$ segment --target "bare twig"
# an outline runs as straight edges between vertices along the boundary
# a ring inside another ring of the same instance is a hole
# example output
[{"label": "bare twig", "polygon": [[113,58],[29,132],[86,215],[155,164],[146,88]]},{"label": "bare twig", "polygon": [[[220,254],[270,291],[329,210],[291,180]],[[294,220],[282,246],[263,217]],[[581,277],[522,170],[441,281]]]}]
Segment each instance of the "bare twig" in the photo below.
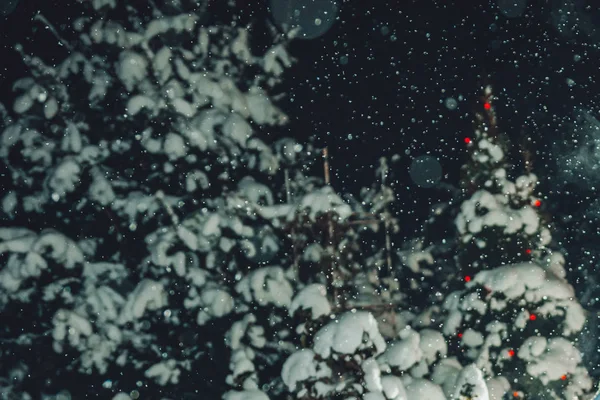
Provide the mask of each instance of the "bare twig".
[{"label": "bare twig", "polygon": [[[392,248],[390,230],[390,216],[388,203],[385,204],[382,216],[384,224],[386,256],[386,262],[388,275],[388,279],[392,279],[393,275],[392,252]],[[382,158],[381,163],[381,185],[382,193],[385,191],[387,174],[388,170],[385,158]],[[394,334],[396,334],[396,313],[394,308],[391,308],[391,320]],[[388,290],[397,289],[393,285],[389,285]],[[391,292],[390,297],[391,299]]]},{"label": "bare twig", "polygon": [[166,210],[171,219],[172,224],[176,229],[179,224],[179,219],[177,215],[175,213],[171,205],[166,202],[164,191],[160,190],[156,192],[155,196],[157,199]]},{"label": "bare twig", "polygon": [[[297,272],[298,268],[298,248],[296,234],[295,224],[292,224],[290,234],[292,242],[292,247],[293,263],[294,271]],[[287,203],[291,205],[292,198],[289,174],[289,170],[285,168],[284,173],[285,181],[286,199]]]},{"label": "bare twig", "polygon": [[56,29],[43,15],[38,13],[34,16],[34,21],[38,21],[46,25],[46,26],[57,39],[61,45],[72,51],[74,50],[72,46],[63,38],[61,37]]},{"label": "bare twig", "polygon": [[[391,240],[389,230],[390,226],[389,219],[389,212],[388,205],[389,204],[385,203],[384,210],[382,217],[384,224],[385,235],[386,253],[386,262],[389,275],[390,276],[392,275],[393,271],[391,253]],[[381,185],[382,193],[384,193],[388,169],[386,163],[385,158],[381,158]]]},{"label": "bare twig", "polygon": [[[327,217],[328,229],[328,235],[327,242],[328,252],[330,257],[329,274],[330,285],[333,291],[334,303],[336,306],[339,302],[338,293],[336,286],[336,279],[337,275],[335,259],[334,232],[333,221],[331,217],[331,213],[328,213]],[[328,152],[328,148],[326,146],[322,152],[323,158],[324,178],[326,186],[330,186],[330,172]]]},{"label": "bare twig", "polygon": [[403,304],[399,302],[387,302],[389,303],[375,304],[369,304],[346,306],[338,306],[333,308],[333,312],[336,313],[342,311],[346,311],[354,309],[365,310],[391,310],[395,313],[395,308]]},{"label": "bare twig", "polygon": [[379,224],[383,222],[383,221],[379,219],[364,219],[362,220],[358,220],[347,222],[346,225],[360,225]]}]

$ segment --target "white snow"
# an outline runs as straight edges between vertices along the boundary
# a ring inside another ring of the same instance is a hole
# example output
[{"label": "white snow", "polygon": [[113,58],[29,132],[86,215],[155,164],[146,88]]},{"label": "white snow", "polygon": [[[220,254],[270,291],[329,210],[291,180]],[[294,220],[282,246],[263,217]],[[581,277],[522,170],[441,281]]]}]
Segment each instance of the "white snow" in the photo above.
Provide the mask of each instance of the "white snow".
[{"label": "white snow", "polygon": [[287,359],[283,365],[281,375],[283,381],[290,391],[296,391],[298,383],[308,380],[316,379],[331,376],[331,370],[327,367],[325,363],[319,362],[315,360],[315,353],[309,349],[304,349],[294,353]]},{"label": "white snow", "polygon": [[471,328],[469,328],[464,331],[462,339],[462,343],[468,347],[477,347],[481,346],[484,342],[484,338],[482,334],[481,333],[476,331]]},{"label": "white snow", "polygon": [[463,313],[450,305],[446,303],[443,307],[450,311],[444,322],[442,331],[445,335],[449,336],[455,334],[459,328],[462,322],[463,318]]},{"label": "white snow", "polygon": [[247,147],[250,153],[251,154],[255,154],[255,156],[250,158],[248,165],[251,169],[257,169],[262,172],[272,175],[278,170],[280,165],[279,160],[274,153],[271,148],[262,141],[255,137],[254,137],[247,141]]},{"label": "white snow", "polygon": [[128,114],[134,116],[138,114],[141,110],[145,108],[152,112],[154,112],[157,106],[157,105],[153,99],[147,96],[143,95],[135,95],[130,98],[127,103],[126,110]]},{"label": "white snow", "polygon": [[338,354],[352,354],[359,350],[373,347],[376,355],[381,353],[385,350],[386,344],[378,329],[377,323],[372,314],[364,311],[359,311],[355,312],[347,312],[318,331],[315,336],[313,348],[316,354],[324,358],[329,358]]},{"label": "white snow", "polygon": [[221,232],[220,226],[221,222],[221,217],[217,214],[212,214],[204,223],[203,228],[201,232],[203,236],[219,236]]},{"label": "white snow", "polygon": [[557,251],[553,251],[551,254],[544,259],[545,265],[544,263],[545,268],[555,274],[559,278],[564,279],[566,276],[566,272],[565,267],[566,261],[564,257],[561,253]]},{"label": "white snow", "polygon": [[76,244],[65,236],[57,232],[51,231],[44,231],[33,244],[31,250],[39,254],[45,254],[50,250],[50,256],[55,260],[62,263],[69,269],[74,267],[75,265],[83,262],[84,258],[83,254]]},{"label": "white snow", "polygon": [[258,125],[279,125],[285,121],[285,116],[278,108],[274,106],[265,92],[255,87],[245,94],[246,105],[251,117]]},{"label": "white snow", "polygon": [[[532,235],[537,232],[540,226],[539,218],[536,211],[530,206],[524,206],[518,209],[511,208],[508,203],[508,197],[502,194],[495,195],[485,190],[479,190],[461,204],[461,210],[455,221],[457,228],[463,237],[463,241],[467,242],[472,238],[474,234],[480,233],[485,227],[496,227],[503,228],[504,234],[511,235],[523,230],[525,234]],[[481,209],[486,209],[482,216],[479,214]]]},{"label": "white snow", "polygon": [[245,147],[247,141],[252,135],[252,128],[248,122],[240,115],[236,113],[232,113],[226,120],[223,125],[222,129],[224,134],[231,138],[237,144],[242,147]]},{"label": "white snow", "polygon": [[103,175],[99,174],[94,174],[93,180],[89,188],[89,192],[90,198],[94,201],[98,202],[100,205],[105,206],[109,205],[116,197],[112,187],[108,179],[106,179]]},{"label": "white snow", "polygon": [[17,143],[20,139],[23,131],[23,127],[19,124],[10,124],[3,130],[1,138],[0,155],[7,158],[9,149]]},{"label": "white snow", "polygon": [[441,388],[437,385],[425,379],[412,379],[409,383],[405,383],[406,393],[407,394],[406,398],[409,400],[417,399],[438,400],[447,400]]},{"label": "white snow", "polygon": [[272,73],[276,76],[278,76],[282,74],[284,70],[292,65],[292,61],[286,49],[283,45],[279,44],[270,48],[266,53],[263,58],[263,67],[265,72]]},{"label": "white snow", "polygon": [[229,365],[231,374],[227,376],[226,382],[231,385],[235,385],[243,376],[244,378],[241,386],[245,389],[258,389],[258,377],[255,373],[256,369],[254,364],[255,352],[254,350],[262,348],[266,345],[267,341],[264,335],[264,327],[255,324],[257,320],[254,314],[246,314],[243,319],[235,322],[227,333],[225,339],[226,344],[232,349]]},{"label": "white snow", "polygon": [[160,362],[153,365],[145,371],[144,375],[148,378],[152,379],[162,386],[169,384],[178,384],[181,371],[176,367],[176,360],[171,359],[164,362]]},{"label": "white snow", "polygon": [[528,174],[519,176],[515,181],[515,187],[517,195],[519,195],[521,199],[525,200],[531,197],[536,186],[538,182],[538,177],[534,174],[530,173]]},{"label": "white snow", "polygon": [[61,142],[61,150],[67,152],[78,153],[82,150],[83,146],[82,137],[81,132],[77,125],[69,121],[66,127],[63,139]]},{"label": "white snow", "polygon": [[276,204],[271,206],[259,207],[257,210],[258,214],[262,217],[269,220],[274,220],[279,218],[283,219],[292,220],[295,212],[295,207],[291,204]]},{"label": "white snow", "polygon": [[221,317],[230,313],[233,309],[235,304],[232,296],[225,290],[218,288],[209,288],[201,290],[200,297],[203,308],[198,313],[197,318],[197,322],[200,326],[205,324],[214,317]]},{"label": "white snow", "polygon": [[401,379],[392,375],[382,376],[381,380],[383,395],[384,393],[386,399],[391,400],[410,400],[407,396],[406,391]]},{"label": "white snow", "polygon": [[423,262],[428,265],[433,265],[434,261],[432,254],[428,251],[418,250],[413,251],[401,252],[402,261],[410,270],[416,273],[420,272],[421,268],[419,263]]},{"label": "white snow", "polygon": [[132,321],[134,321],[142,317],[146,310],[156,310],[166,306],[167,304],[167,298],[166,293],[162,284],[156,281],[145,279],[139,283],[132,293],[129,294],[127,301],[123,308],[119,317],[119,323],[122,324]]},{"label": "white snow", "polygon": [[243,339],[247,336],[251,339],[249,344],[257,348],[265,347],[266,341],[263,335],[264,333],[264,329],[258,325],[254,325],[257,321],[255,314],[246,314],[243,319],[234,323],[226,335],[226,344],[234,350],[244,347]]},{"label": "white snow", "polygon": [[190,103],[183,99],[179,98],[175,98],[171,100],[171,104],[172,104],[174,109],[180,114],[188,118],[191,118],[195,116],[196,112],[196,108]]},{"label": "white snow", "polygon": [[289,312],[291,316],[298,310],[306,309],[311,311],[311,316],[313,320],[323,315],[329,315],[331,312],[331,306],[326,296],[326,289],[324,285],[320,284],[310,284],[296,294],[289,307]]},{"label": "white snow", "polygon": [[453,398],[463,400],[489,400],[489,395],[487,386],[484,380],[482,372],[474,364],[470,364],[461,370],[457,378],[456,387]]},{"label": "white snow", "polygon": [[417,332],[409,328],[402,330],[401,334],[402,340],[391,343],[382,355],[378,359],[382,365],[389,366],[400,371],[405,371],[409,369],[414,365],[420,361],[423,355],[420,345],[420,338]]},{"label": "white snow", "polygon": [[93,331],[91,323],[85,318],[72,311],[61,309],[55,313],[53,320],[54,327],[52,332],[52,336],[55,341],[54,345],[54,349],[59,352],[62,351],[62,346],[58,343],[68,338],[68,341],[71,346],[78,346],[83,337],[89,337]]},{"label": "white snow", "polygon": [[[94,9],[98,10],[102,8],[103,7],[108,7],[112,8],[116,7],[116,0],[93,0],[92,2]],[[115,397],[113,400],[117,400]]]},{"label": "white snow", "polygon": [[[528,303],[539,304],[535,309],[530,311],[544,316],[555,315],[563,315],[565,319],[563,334],[568,335],[580,331],[585,323],[585,312],[581,305],[575,300],[575,293],[572,286],[549,271],[534,263],[521,263],[503,266],[490,270],[486,270],[477,274],[473,280],[467,284],[467,288],[479,284],[487,287],[494,293],[502,293],[507,300],[515,299],[523,297]],[[506,301],[493,298],[491,304],[494,309],[501,310],[507,306]],[[521,325],[526,324],[526,316],[522,315]],[[484,313],[485,309],[470,307],[478,310],[480,314]],[[467,309],[464,303],[461,309]]]},{"label": "white snow", "polygon": [[145,57],[140,54],[129,50],[127,50],[120,53],[116,71],[119,78],[125,86],[128,91],[132,91],[139,82],[146,78],[148,63]]},{"label": "white snow", "polygon": [[2,199],[2,211],[10,217],[12,217],[14,211],[18,204],[18,199],[17,195],[15,191],[8,191]]},{"label": "white snow", "polygon": [[385,396],[380,392],[367,392],[363,394],[362,399],[365,400],[386,400]]},{"label": "white snow", "polygon": [[302,256],[302,260],[317,263],[321,260],[324,250],[322,246],[318,243],[312,243],[305,247]]},{"label": "white snow", "polygon": [[284,270],[280,267],[273,266],[260,268],[252,271],[236,285],[236,291],[242,294],[247,302],[255,301],[260,305],[274,304],[279,307],[288,306],[292,303],[293,290],[291,285],[285,276]]},{"label": "white snow", "polygon": [[486,302],[480,298],[477,292],[473,292],[471,293],[467,293],[462,300],[460,306],[463,311],[472,311],[472,310],[476,311],[480,314],[485,314],[488,307]]},{"label": "white snow", "polygon": [[432,364],[436,360],[438,356],[445,357],[448,350],[446,341],[443,335],[438,331],[431,329],[424,329],[419,331],[420,341],[419,345],[424,359],[428,364]]},{"label": "white snow", "polygon": [[533,263],[521,263],[517,264],[503,266],[490,270],[486,270],[481,272],[476,275],[472,282],[487,286],[494,292],[501,292],[509,299],[513,299],[524,295],[526,290],[540,288],[544,283],[546,275],[541,267]]},{"label": "white snow", "polygon": [[170,63],[172,55],[172,52],[170,48],[166,46],[164,46],[155,53],[152,61],[152,65],[154,72],[158,75],[161,82],[166,82],[170,75],[172,70]]},{"label": "white snow", "polygon": [[300,209],[307,210],[310,217],[313,221],[318,215],[326,213],[332,212],[338,215],[340,219],[344,220],[348,218],[352,212],[350,206],[343,201],[336,193],[334,193],[332,187],[327,186],[310,193],[302,198],[300,206]]},{"label": "white snow", "polygon": [[44,107],[44,115],[46,119],[52,119],[57,113],[59,108],[58,103],[54,97],[51,97],[45,102]]},{"label": "white snow", "polygon": [[449,357],[441,360],[434,368],[431,377],[431,381],[436,384],[441,386],[445,395],[448,397],[452,396],[454,392],[456,380],[462,368],[462,367],[455,357]]},{"label": "white snow", "polygon": [[485,150],[493,162],[499,162],[504,158],[504,154],[500,146],[492,143],[488,139],[483,139],[478,142],[479,149]]},{"label": "white snow", "polygon": [[186,190],[189,192],[193,192],[200,188],[205,190],[209,188],[210,184],[209,180],[207,176],[204,172],[198,170],[194,170],[187,173],[186,178]]},{"label": "white snow", "polygon": [[581,356],[578,350],[566,339],[561,337],[548,339],[541,337],[529,337],[517,351],[517,356],[527,362],[526,367],[527,373],[540,379],[545,386],[550,382],[560,380],[563,375],[574,374],[581,360]]},{"label": "white snow", "polygon": [[28,94],[30,93],[25,93],[19,96],[18,96],[13,105],[13,111],[18,114],[21,114],[26,112],[32,107],[34,103],[34,99]]},{"label": "white snow", "polygon": [[266,206],[274,204],[274,200],[273,195],[269,187],[264,184],[257,182],[253,177],[247,176],[242,178],[238,184],[238,191],[242,197],[246,198],[253,204],[262,204]]},{"label": "white snow", "polygon": [[187,147],[183,138],[179,135],[171,132],[167,134],[165,140],[163,144],[164,152],[168,156],[170,160],[176,160],[183,157],[187,156]]},{"label": "white snow", "polygon": [[529,359],[533,357],[539,357],[546,349],[547,339],[542,336],[536,336],[528,338],[524,341],[522,345],[517,354],[521,358],[525,359]]},{"label": "white snow", "polygon": [[487,380],[486,383],[488,390],[490,400],[500,400],[504,399],[505,394],[509,391],[511,387],[509,382],[507,378],[501,376],[499,377],[495,377]]},{"label": "white snow", "polygon": [[253,352],[248,352],[242,348],[232,351],[229,362],[231,373],[226,379],[226,382],[231,385],[235,384],[236,380],[240,377],[246,375],[244,380],[243,387],[249,389],[257,388],[256,380],[256,376],[254,375],[255,367],[251,356]]},{"label": "white snow", "polygon": [[79,164],[73,159],[64,159],[55,169],[52,173],[48,182],[49,188],[56,194],[61,197],[68,193],[73,192],[80,181],[80,177],[81,169]]},{"label": "white snow", "polygon": [[37,235],[30,231],[17,228],[5,228],[0,230],[0,239],[4,239],[0,244],[0,253],[11,253],[7,263],[0,273],[0,286],[8,292],[16,292],[25,280],[31,277],[38,277],[47,266],[47,261],[42,255],[59,263],[70,269],[84,261],[84,255],[75,243],[63,235],[53,231],[49,230]]},{"label": "white snow", "polygon": [[245,390],[243,391],[232,391],[226,392],[223,396],[223,400],[269,400],[269,398],[266,394],[259,390]]},{"label": "white snow", "polygon": [[381,392],[383,389],[381,378],[381,371],[377,362],[375,359],[371,358],[363,361],[361,366],[363,373],[364,384],[367,390],[371,392]]}]

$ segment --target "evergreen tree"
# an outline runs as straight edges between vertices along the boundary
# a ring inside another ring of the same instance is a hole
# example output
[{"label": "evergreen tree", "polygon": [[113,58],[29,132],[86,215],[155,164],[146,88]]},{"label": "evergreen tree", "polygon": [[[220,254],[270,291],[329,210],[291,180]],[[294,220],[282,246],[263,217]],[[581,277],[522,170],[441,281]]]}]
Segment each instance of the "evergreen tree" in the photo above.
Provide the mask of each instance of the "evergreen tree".
[{"label": "evergreen tree", "polygon": [[[262,399],[282,393],[279,370],[296,337],[292,311],[294,293],[305,285],[298,278],[288,229],[298,212],[307,215],[312,224],[331,210],[343,216],[349,207],[319,179],[308,177],[304,168],[320,155],[307,145],[276,137],[287,118],[269,97],[292,61],[285,48],[290,37],[269,26],[263,27],[269,38],[264,50],[249,38],[256,21],[211,24],[209,2],[181,1],[151,2],[149,7],[122,2],[97,0],[81,4],[81,16],[72,21],[77,36],[66,40],[48,21],[39,16],[70,54],[54,67],[17,45],[31,76],[14,83],[15,99],[11,112],[5,112],[0,148],[2,173],[10,178],[2,199],[4,228],[0,229],[0,311],[3,317],[0,376],[2,396],[27,399],[67,391],[74,398],[83,398],[91,388],[102,398],[195,398]],[[286,191],[284,170],[293,178]]]},{"label": "evergreen tree", "polygon": [[507,140],[498,130],[491,89],[487,87],[481,100],[481,111],[476,114],[476,127],[473,137],[467,139],[470,157],[464,169],[463,189],[467,195],[461,204],[455,221],[458,234],[458,265],[465,287],[448,295],[444,303],[445,312],[443,332],[449,339],[449,353],[458,357],[461,362],[474,362],[488,378],[493,378],[494,396],[506,392],[514,398],[541,399],[578,399],[592,388],[586,369],[581,366],[581,355],[573,343],[575,336],[582,328],[586,318],[584,310],[575,298],[573,287],[567,282],[563,256],[553,249],[550,228],[545,216],[540,212],[543,205],[535,192],[536,176],[528,170],[513,181],[507,176]]}]

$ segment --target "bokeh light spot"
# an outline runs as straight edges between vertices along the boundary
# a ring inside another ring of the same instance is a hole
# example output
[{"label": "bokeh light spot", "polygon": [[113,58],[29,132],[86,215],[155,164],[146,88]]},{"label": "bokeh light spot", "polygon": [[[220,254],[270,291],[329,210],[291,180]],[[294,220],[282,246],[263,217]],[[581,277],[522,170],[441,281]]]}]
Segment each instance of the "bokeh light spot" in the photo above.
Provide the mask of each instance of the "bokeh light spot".
[{"label": "bokeh light spot", "polygon": [[332,26],[336,20],[339,9],[337,0],[270,0],[270,10],[273,17],[277,24],[287,31],[297,28],[299,28],[299,33],[297,37],[303,39],[313,39],[324,35]]},{"label": "bokeh light spot", "polygon": [[415,158],[410,165],[409,174],[414,183],[421,187],[428,188],[435,186],[441,179],[442,175],[442,167],[438,160],[432,156],[420,156],[422,157]]}]

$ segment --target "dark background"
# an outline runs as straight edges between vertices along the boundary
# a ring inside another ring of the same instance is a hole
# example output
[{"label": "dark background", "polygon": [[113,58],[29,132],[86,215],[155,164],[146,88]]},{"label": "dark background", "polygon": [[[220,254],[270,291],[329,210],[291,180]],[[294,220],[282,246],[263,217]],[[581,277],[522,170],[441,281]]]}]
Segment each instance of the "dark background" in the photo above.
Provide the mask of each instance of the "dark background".
[{"label": "dark background", "polygon": [[[419,232],[432,204],[449,199],[447,191],[437,188],[421,188],[410,179],[409,166],[415,157],[430,155],[438,159],[443,169],[443,182],[458,185],[460,164],[465,160],[464,139],[472,133],[472,109],[477,106],[482,84],[491,83],[498,98],[496,105],[500,126],[512,139],[511,159],[517,167],[521,162],[521,145],[534,155],[534,172],[541,178],[545,212],[553,216],[558,242],[570,252],[570,263],[587,265],[587,271],[594,271],[597,258],[588,251],[600,246],[598,223],[588,218],[590,206],[596,198],[600,175],[577,176],[559,171],[565,165],[557,162],[576,146],[600,146],[592,142],[577,142],[577,116],[581,109],[597,115],[600,87],[595,79],[600,70],[599,32],[600,8],[591,0],[513,0],[528,7],[520,16],[509,18],[499,10],[497,1],[447,0],[390,1],[338,0],[340,8],[337,21],[326,34],[316,39],[294,41],[290,49],[297,62],[287,73],[284,83],[278,90],[286,95],[281,104],[292,119],[288,134],[301,140],[310,139],[319,146],[328,146],[332,158],[333,184],[338,191],[355,193],[374,182],[374,168],[381,156],[401,156],[393,168],[404,236],[410,237]],[[16,9],[0,22],[0,101],[11,106],[10,84],[24,73],[23,65],[13,47],[18,43],[51,63],[64,57],[66,50],[41,23],[33,21],[32,16],[39,11],[68,39],[71,35],[68,21],[78,13],[77,6],[65,1],[21,0]],[[237,1],[241,13],[252,20],[271,19],[267,1]],[[222,18],[219,2],[215,1],[209,9],[215,18]],[[445,104],[447,98],[457,99],[458,107],[451,111]],[[582,222],[591,224],[587,234],[581,237]]]},{"label": "dark background", "polygon": [[[443,1],[387,1],[366,7],[365,2],[351,1],[342,6],[339,21],[328,34],[317,40],[296,42],[292,50],[300,62],[292,74],[289,92],[294,100],[288,112],[299,122],[291,125],[291,129],[313,134],[330,147],[339,187],[353,191],[373,180],[371,168],[382,154],[398,154],[402,157],[395,170],[399,193],[407,214],[416,213],[409,221],[421,221],[428,211],[428,205],[446,197],[440,190],[419,188],[411,181],[408,170],[413,157],[429,154],[439,158],[448,183],[456,184],[465,153],[463,140],[472,133],[472,109],[477,106],[482,84],[490,82],[499,98],[496,104],[500,127],[511,136],[513,146],[512,159],[516,165],[522,161],[519,150],[522,144],[534,155],[534,170],[544,182],[541,189],[551,196],[544,203],[547,210],[560,215],[575,212],[581,200],[575,196],[562,196],[568,183],[558,181],[556,160],[572,147],[571,122],[580,108],[595,111],[599,88],[596,79],[600,59],[595,37],[579,30],[574,20],[568,35],[560,32],[551,19],[559,2],[530,1],[524,14],[517,18],[507,18],[499,10],[495,2]],[[444,103],[447,98],[463,98],[456,110],[449,110]],[[595,191],[584,181],[570,191],[583,192]],[[597,4],[589,9],[581,5],[590,17],[600,17]],[[348,56],[347,65],[340,64],[340,56]],[[575,85],[569,85],[567,79],[575,80]]]}]

